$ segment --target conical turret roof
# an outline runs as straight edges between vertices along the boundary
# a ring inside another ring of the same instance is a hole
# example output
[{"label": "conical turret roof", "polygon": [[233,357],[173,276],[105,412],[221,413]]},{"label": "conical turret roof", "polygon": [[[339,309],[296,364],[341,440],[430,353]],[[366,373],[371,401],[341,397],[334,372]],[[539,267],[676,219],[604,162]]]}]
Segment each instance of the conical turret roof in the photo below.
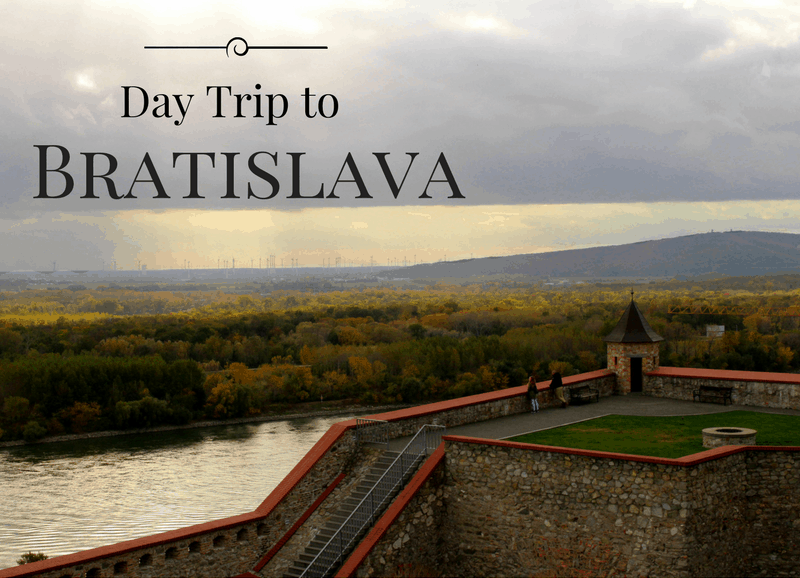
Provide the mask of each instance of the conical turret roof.
[{"label": "conical turret roof", "polygon": [[663,337],[659,336],[650,326],[637,306],[633,299],[633,293],[631,301],[615,328],[604,339],[604,341],[614,343],[649,343],[662,341]]}]

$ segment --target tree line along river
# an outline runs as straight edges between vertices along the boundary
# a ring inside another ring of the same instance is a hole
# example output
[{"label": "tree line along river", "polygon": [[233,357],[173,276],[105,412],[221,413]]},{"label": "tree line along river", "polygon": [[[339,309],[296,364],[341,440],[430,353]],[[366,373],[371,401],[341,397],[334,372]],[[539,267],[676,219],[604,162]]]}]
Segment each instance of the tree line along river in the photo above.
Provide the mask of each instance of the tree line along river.
[{"label": "tree line along river", "polygon": [[332,424],[353,416],[343,415],[172,431],[13,447],[0,450],[0,569],[14,566],[21,555],[29,551],[40,551],[52,557],[253,511],[260,504]]}]

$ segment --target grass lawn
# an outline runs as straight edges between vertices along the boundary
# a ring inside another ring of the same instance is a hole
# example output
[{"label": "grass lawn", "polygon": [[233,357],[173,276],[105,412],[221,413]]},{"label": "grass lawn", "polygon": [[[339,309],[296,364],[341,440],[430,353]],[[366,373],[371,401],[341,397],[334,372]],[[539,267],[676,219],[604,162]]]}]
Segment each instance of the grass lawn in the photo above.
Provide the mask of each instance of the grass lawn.
[{"label": "grass lawn", "polygon": [[702,444],[702,429],[709,427],[743,427],[757,430],[757,445],[800,446],[800,416],[792,416],[743,411],[702,415],[667,417],[647,417],[611,415],[575,424],[519,436],[509,439],[513,441],[574,448],[670,458],[676,458],[704,451]]}]

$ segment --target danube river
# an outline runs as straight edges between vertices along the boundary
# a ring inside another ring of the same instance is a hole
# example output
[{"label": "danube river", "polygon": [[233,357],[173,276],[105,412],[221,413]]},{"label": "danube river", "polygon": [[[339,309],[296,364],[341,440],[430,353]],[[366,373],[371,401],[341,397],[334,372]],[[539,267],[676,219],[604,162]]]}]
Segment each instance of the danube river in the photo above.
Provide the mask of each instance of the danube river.
[{"label": "danube river", "polygon": [[324,417],[122,436],[0,449],[0,568],[14,566],[20,555],[28,551],[42,551],[51,557],[252,511],[259,505],[332,424],[353,416]]}]

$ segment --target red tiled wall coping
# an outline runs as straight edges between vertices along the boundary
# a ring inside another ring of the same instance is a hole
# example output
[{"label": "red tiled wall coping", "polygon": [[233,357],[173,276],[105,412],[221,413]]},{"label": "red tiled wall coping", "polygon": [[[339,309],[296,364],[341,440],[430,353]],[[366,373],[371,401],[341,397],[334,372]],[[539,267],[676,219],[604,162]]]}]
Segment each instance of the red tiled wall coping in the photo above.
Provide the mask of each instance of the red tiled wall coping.
[{"label": "red tiled wall coping", "polygon": [[[704,451],[693,455],[675,459],[633,455],[609,452],[558,447],[461,436],[443,436],[443,442],[450,441],[503,447],[533,451],[540,451],[621,461],[652,463],[682,467],[689,467],[747,451],[758,451],[762,452],[779,451],[800,452],[800,446],[725,446]],[[417,492],[445,459],[445,444],[442,443],[423,465],[408,485],[400,494],[336,574],[336,578],[351,578],[375,546],[394,523]]]},{"label": "red tiled wall coping", "polygon": [[344,478],[345,474],[341,473],[317,499],[273,547],[258,563],[253,569],[254,572],[260,572],[264,567],[280,550],[313,513],[332,492]]},{"label": "red tiled wall coping", "polygon": [[696,379],[755,382],[770,383],[783,383],[800,385],[800,374],[727,370],[709,369],[689,368],[661,367],[653,371],[647,373],[648,376],[677,377]]},{"label": "red tiled wall coping", "polygon": [[333,425],[260,505],[254,511],[236,516],[185,527],[179,529],[104,546],[11,568],[0,570],[0,578],[18,577],[57,570],[62,568],[122,554],[141,549],[149,548],[194,537],[200,535],[263,519],[279,504],[320,459],[348,429],[355,426],[355,420],[346,420]]},{"label": "red tiled wall coping", "polygon": [[[356,420],[346,420],[333,425],[258,507],[252,512],[113,544],[11,568],[0,570],[0,578],[14,578],[51,571],[104,558],[187,539],[200,535],[263,519],[278,505],[341,437],[356,424]],[[527,386],[523,385],[501,390],[374,415],[369,417],[389,421],[398,421],[524,395]],[[599,370],[562,378],[566,387],[615,374],[609,370]],[[537,382],[537,386],[540,391],[548,389],[550,381]]]},{"label": "red tiled wall coping", "polygon": [[346,561],[337,574],[335,578],[348,578],[355,575],[357,569],[378,542],[397,519],[416,493],[431,476],[436,469],[444,460],[445,455],[443,442],[424,463],[409,483],[401,492]]},{"label": "red tiled wall coping", "polygon": [[683,467],[693,466],[710,461],[746,451],[758,451],[762,452],[777,451],[800,452],[800,446],[723,446],[676,459],[645,456],[590,450],[586,450],[499,440],[447,435],[442,437],[443,441],[451,441],[465,443],[487,445],[533,451],[539,451],[613,460],[649,463]]},{"label": "red tiled wall coping", "polygon": [[267,515],[254,512],[186,527],[162,533],[125,541],[110,545],[59,556],[46,560],[0,570],[0,578],[18,577],[47,572],[70,566],[87,563],[91,561],[122,554],[140,549],[149,548],[211,532],[226,529],[244,523],[252,522]]},{"label": "red tiled wall coping", "polygon": [[[520,396],[525,394],[528,385],[524,385],[516,387],[433,403],[369,416],[372,419],[390,421],[397,421],[446,411]],[[609,376],[615,375],[613,371],[605,369],[562,378],[564,386],[569,386]],[[537,382],[537,387],[540,392],[549,389],[550,380]]]},{"label": "red tiled wall coping", "polygon": [[256,512],[262,512],[266,515],[285,498],[288,494],[313,467],[345,433],[356,425],[356,420],[346,420],[332,425],[329,429],[307,453],[261,504],[257,507]]}]

